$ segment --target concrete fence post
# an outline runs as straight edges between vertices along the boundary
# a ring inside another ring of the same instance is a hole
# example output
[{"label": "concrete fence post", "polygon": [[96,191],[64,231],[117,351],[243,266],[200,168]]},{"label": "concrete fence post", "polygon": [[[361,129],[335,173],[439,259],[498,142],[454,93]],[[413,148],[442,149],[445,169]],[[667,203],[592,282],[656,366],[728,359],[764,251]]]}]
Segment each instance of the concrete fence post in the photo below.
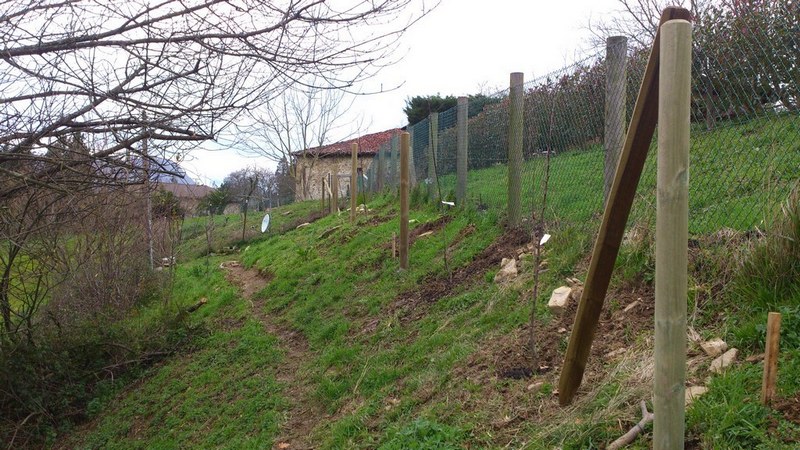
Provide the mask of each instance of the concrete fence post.
[{"label": "concrete fence post", "polygon": [[438,157],[438,112],[434,112],[429,114],[429,134],[428,157],[428,184],[429,198],[433,199],[436,197],[438,188],[438,179],[436,158]]},{"label": "concrete fence post", "polygon": [[619,158],[625,139],[626,116],[627,52],[627,38],[623,36],[614,36],[607,39],[606,44],[605,126],[604,141],[605,158],[604,165],[604,204],[606,203],[610,192]]},{"label": "concrete fence post", "polygon": [[457,173],[456,196],[457,204],[462,206],[466,203],[467,181],[468,157],[468,97],[462,96],[457,99],[457,159],[456,163]]},{"label": "concrete fence post", "polygon": [[655,318],[654,429],[653,445],[655,450],[683,449],[685,428],[686,323],[688,290],[688,206],[692,25],[686,20],[668,20],[661,28],[658,105],[657,202],[655,271]]},{"label": "concrete fence post", "polygon": [[510,75],[508,146],[508,218],[509,226],[514,227],[520,226],[522,217],[521,204],[521,181],[523,158],[523,134],[524,122],[523,117],[524,95],[523,89],[524,77],[522,72],[515,72]]}]

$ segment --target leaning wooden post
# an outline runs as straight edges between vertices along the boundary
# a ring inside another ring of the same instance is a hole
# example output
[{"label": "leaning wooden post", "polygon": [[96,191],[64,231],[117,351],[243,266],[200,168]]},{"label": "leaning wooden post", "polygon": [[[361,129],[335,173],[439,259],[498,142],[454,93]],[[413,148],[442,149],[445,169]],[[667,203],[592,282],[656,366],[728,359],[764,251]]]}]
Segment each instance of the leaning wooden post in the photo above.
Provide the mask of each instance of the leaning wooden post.
[{"label": "leaning wooden post", "polygon": [[510,77],[508,144],[508,218],[509,226],[516,227],[521,224],[521,180],[523,157],[523,89],[524,77],[522,72],[513,72]]},{"label": "leaning wooden post", "polygon": [[408,156],[409,150],[409,132],[403,132],[400,136],[400,241],[399,246],[400,268],[404,270],[408,269],[409,259],[408,255],[409,245],[409,160]]},{"label": "leaning wooden post", "polygon": [[339,187],[338,172],[331,172],[331,188],[332,192],[331,199],[331,206],[332,204],[331,212],[338,215],[339,209]]},{"label": "leaning wooden post", "polygon": [[775,389],[777,378],[777,368],[779,349],[781,314],[774,312],[770,312],[768,316],[763,377],[762,386],[761,403],[767,406],[770,404],[775,394]]},{"label": "leaning wooden post", "polygon": [[[639,181],[655,130],[658,114],[658,96],[660,31],[657,31],[637,98],[609,197],[594,246],[586,279],[576,314],[559,381],[559,401],[562,406],[572,402],[585,372],[592,344],[613,270],[618,254]],[[691,19],[689,10],[676,7],[669,7],[664,10],[660,19],[660,25],[672,19]]]},{"label": "leaning wooden post", "polygon": [[429,134],[428,157],[428,184],[429,198],[433,200],[436,196],[438,185],[438,181],[436,167],[436,160],[438,149],[438,112],[434,112],[429,114]]},{"label": "leaning wooden post", "polygon": [[604,203],[607,202],[619,158],[624,142],[624,130],[626,123],[626,92],[627,38],[623,36],[614,36],[608,38],[606,42],[606,62],[605,121],[604,145],[605,153],[604,176]]},{"label": "leaning wooden post", "polygon": [[692,25],[686,20],[669,20],[661,28],[659,83],[657,180],[656,250],[655,273],[655,323],[654,450],[682,449],[684,445],[685,419],[686,323],[688,288],[688,204]]},{"label": "leaning wooden post", "polygon": [[357,164],[358,144],[354,142],[351,146],[351,166],[350,189],[350,194],[351,198],[350,201],[351,206],[350,211],[350,219],[351,223],[354,223],[356,218],[357,200],[357,181],[358,171]]},{"label": "leaning wooden post", "polygon": [[462,96],[457,99],[457,160],[456,164],[457,172],[456,197],[456,201],[458,205],[463,205],[466,200],[467,179],[468,137],[468,97]]}]

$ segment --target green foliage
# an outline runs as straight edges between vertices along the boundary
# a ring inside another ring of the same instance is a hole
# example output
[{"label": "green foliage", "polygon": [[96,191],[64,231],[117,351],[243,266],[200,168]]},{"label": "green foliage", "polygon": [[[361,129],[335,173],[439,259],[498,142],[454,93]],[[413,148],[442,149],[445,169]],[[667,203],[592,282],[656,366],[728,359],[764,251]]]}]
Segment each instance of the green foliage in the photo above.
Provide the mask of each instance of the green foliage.
[{"label": "green foliage", "polygon": [[412,450],[416,449],[423,450],[456,450],[462,448],[460,444],[462,433],[458,429],[420,418],[413,421],[402,429],[391,435],[390,439],[379,447],[380,450]]},{"label": "green foliage", "polygon": [[413,125],[425,119],[433,112],[442,112],[455,107],[457,101],[454,96],[441,97],[439,94],[427,96],[416,96],[406,99],[406,104],[403,110],[407,117],[409,125]]},{"label": "green foliage", "polygon": [[233,195],[227,185],[223,184],[206,195],[200,202],[198,206],[197,212],[203,214],[209,214],[216,215],[221,214],[225,208],[225,206],[233,200]]},{"label": "green foliage", "polygon": [[163,217],[170,218],[183,217],[186,213],[181,206],[179,200],[172,192],[161,189],[157,189],[152,196],[152,211],[153,217],[158,218]]}]

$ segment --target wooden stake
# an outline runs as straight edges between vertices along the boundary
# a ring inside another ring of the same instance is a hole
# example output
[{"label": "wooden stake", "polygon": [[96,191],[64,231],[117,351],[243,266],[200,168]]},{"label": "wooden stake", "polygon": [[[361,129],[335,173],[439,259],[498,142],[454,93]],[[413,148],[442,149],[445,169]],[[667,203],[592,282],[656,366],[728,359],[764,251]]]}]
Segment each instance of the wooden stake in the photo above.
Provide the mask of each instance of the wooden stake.
[{"label": "wooden stake", "polygon": [[357,164],[358,144],[354,142],[351,146],[351,167],[350,190],[351,201],[350,218],[351,223],[354,223],[356,218],[357,200]]},{"label": "wooden stake", "polygon": [[392,248],[392,257],[394,260],[397,256],[397,233],[393,232],[392,235],[392,244],[391,242]]},{"label": "wooden stake", "polygon": [[661,26],[658,121],[657,197],[655,276],[655,354],[654,397],[654,450],[684,449],[685,419],[686,323],[688,288],[688,200],[691,86],[692,26],[687,20],[670,20]]},{"label": "wooden stake", "polygon": [[[643,167],[656,125],[658,101],[659,32],[657,32],[642,82],[614,179],[597,238],[595,242],[585,285],[576,314],[575,321],[564,360],[564,364],[559,383],[559,401],[561,405],[570,405],[582,380],[606,294]],[[667,7],[661,15],[661,24],[675,18],[688,19],[692,16],[688,10],[675,7]]]},{"label": "wooden stake", "polygon": [[409,243],[409,160],[408,156],[409,150],[409,132],[402,132],[400,139],[400,246],[399,250],[400,262],[400,268],[404,270],[408,269],[409,259],[408,257]]},{"label": "wooden stake", "polygon": [[779,349],[781,314],[774,312],[770,312],[768,316],[763,376],[761,400],[762,404],[768,406],[771,402],[775,394],[775,389],[777,378],[777,368]]}]

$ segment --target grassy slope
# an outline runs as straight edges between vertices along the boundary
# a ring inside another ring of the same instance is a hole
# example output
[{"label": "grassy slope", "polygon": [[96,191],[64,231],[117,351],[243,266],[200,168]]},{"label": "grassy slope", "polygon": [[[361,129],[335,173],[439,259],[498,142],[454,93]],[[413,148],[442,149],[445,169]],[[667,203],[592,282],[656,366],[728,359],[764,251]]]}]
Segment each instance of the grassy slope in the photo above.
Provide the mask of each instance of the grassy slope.
[{"label": "grassy slope", "polygon": [[[560,411],[551,395],[558,371],[552,371],[531,380],[504,379],[495,375],[503,361],[498,353],[521,340],[519,331],[529,315],[530,266],[524,263],[520,282],[501,289],[491,282],[492,271],[472,285],[457,288],[455,294],[429,303],[420,320],[408,321],[392,305],[398,293],[414,288],[430,273],[444,273],[443,245],[451,245],[448,262],[451,267],[463,265],[501,234],[493,213],[461,212],[441,231],[416,241],[411,252],[411,270],[401,274],[387,253],[391,234],[398,229],[395,206],[389,197],[371,202],[373,223],[352,227],[341,217],[326,217],[306,227],[255,239],[240,257],[244,264],[273,273],[274,279],[259,295],[263,302],[255,303],[281,324],[301,331],[309,345],[309,357],[298,374],[319,409],[308,413],[324,419],[310,433],[321,448],[450,448],[469,447],[587,448],[604,444],[621,434],[618,418],[627,426],[636,419],[638,400],[647,397],[652,331],[645,330],[628,337],[629,356],[599,365],[576,407]],[[218,263],[232,257],[190,260],[179,269],[176,291],[186,305],[205,295],[210,302],[192,319],[209,324],[209,334],[198,342],[196,350],[151,370],[143,379],[103,407],[93,423],[71,437],[70,445],[92,448],[176,447],[180,444],[204,447],[269,448],[293,399],[284,397],[288,387],[275,382],[276,367],[282,362],[281,344],[254,319],[249,302],[243,301],[221,275]],[[785,313],[779,393],[786,397],[797,394],[800,385],[794,374],[800,370],[799,288],[795,279],[776,287],[768,274],[737,273],[731,259],[743,256],[728,244],[709,239],[693,255],[690,308],[697,330],[707,337],[719,333],[748,354],[761,351],[767,310],[782,309]],[[761,365],[744,363],[723,375],[710,378],[711,393],[697,401],[688,414],[688,432],[706,448],[791,448],[800,430],[772,411],[757,404]],[[582,278],[594,223],[565,221],[553,226],[537,313],[543,327],[555,320],[542,307],[550,291],[574,274]],[[646,286],[652,279],[652,244],[646,239],[623,248],[614,286]],[[567,193],[566,189],[553,189],[553,207],[561,218],[585,219],[583,205]],[[441,212],[422,207],[411,213],[419,223],[435,219]],[[723,131],[762,140],[751,124]],[[205,236],[186,241],[187,253],[203,253]],[[495,168],[470,174],[478,180],[500,181]],[[588,165],[571,163],[586,181],[598,178]],[[753,182],[744,186],[757,193],[764,173],[753,169]],[[301,215],[318,205],[307,203],[289,207]],[[453,244],[455,237],[471,223],[475,231]],[[230,218],[228,240],[235,241],[236,218]],[[737,197],[736,182],[725,189],[731,202]],[[613,311],[623,306],[611,297],[608,308]],[[325,239],[318,236],[335,226],[341,226]],[[537,380],[543,384],[530,392],[527,386]],[[563,350],[566,333],[555,343]],[[593,154],[570,156],[574,162]],[[699,198],[692,208],[706,208]],[[797,134],[796,123],[784,126]],[[704,366],[696,376],[705,379]]]}]

